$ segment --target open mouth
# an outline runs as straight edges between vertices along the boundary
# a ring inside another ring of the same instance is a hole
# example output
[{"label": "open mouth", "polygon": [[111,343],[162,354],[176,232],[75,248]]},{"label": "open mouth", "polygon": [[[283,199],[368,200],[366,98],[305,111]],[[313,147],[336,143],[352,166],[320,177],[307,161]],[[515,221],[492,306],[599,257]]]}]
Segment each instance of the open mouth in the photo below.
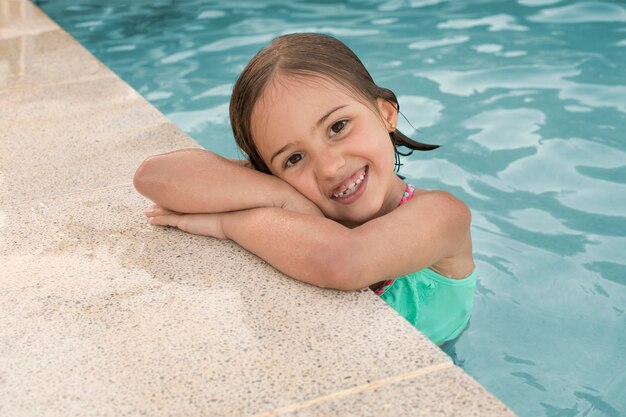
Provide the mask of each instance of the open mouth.
[{"label": "open mouth", "polygon": [[366,181],[368,170],[368,166],[365,166],[356,172],[349,178],[342,183],[339,187],[335,188],[332,194],[332,198],[336,200],[342,200],[347,199],[351,196],[357,194],[361,190],[362,184]]}]

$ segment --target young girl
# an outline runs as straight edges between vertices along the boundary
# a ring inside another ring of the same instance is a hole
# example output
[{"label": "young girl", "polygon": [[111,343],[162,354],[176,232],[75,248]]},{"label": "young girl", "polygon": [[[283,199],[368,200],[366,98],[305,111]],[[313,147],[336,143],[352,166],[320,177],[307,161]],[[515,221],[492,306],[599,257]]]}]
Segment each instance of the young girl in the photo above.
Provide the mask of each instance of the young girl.
[{"label": "young girl", "polygon": [[413,141],[396,130],[399,107],[395,94],[376,85],[362,63],[348,47],[334,38],[317,34],[292,34],[277,38],[250,61],[235,84],[230,105],[230,119],[237,145],[248,155],[249,161],[228,160],[205,150],[184,150],[151,157],[140,166],[134,179],[136,189],[157,204],[145,212],[152,225],[172,226],[191,233],[233,240],[291,277],[317,286],[344,290],[371,289],[438,345],[453,339],[464,329],[470,317],[475,280],[470,233],[470,212],[462,202],[446,192],[421,190],[406,183],[394,173],[398,155],[395,146],[403,145],[420,151],[437,148]]}]

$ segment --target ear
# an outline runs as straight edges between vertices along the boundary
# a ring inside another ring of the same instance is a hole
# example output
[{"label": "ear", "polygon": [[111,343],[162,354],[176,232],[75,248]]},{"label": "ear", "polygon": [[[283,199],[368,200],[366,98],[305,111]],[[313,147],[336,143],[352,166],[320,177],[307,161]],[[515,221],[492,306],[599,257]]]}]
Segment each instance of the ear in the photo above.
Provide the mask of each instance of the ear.
[{"label": "ear", "polygon": [[398,114],[397,105],[390,101],[386,100],[382,98],[377,98],[377,106],[380,114],[383,120],[388,131],[391,132],[395,131],[397,127]]}]

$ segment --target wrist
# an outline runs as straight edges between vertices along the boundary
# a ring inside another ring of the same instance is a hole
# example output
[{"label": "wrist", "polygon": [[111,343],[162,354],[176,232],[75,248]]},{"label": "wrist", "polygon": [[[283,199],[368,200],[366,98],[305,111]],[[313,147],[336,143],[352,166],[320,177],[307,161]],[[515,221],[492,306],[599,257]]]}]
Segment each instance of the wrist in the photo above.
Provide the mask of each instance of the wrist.
[{"label": "wrist", "polygon": [[[230,212],[220,214],[220,226],[223,238],[236,242],[240,244],[242,239],[248,239],[250,236],[250,228],[259,223],[260,219],[264,217],[263,213],[267,213],[268,207],[258,207],[249,209]],[[270,211],[274,209],[269,208]]]},{"label": "wrist", "polygon": [[290,204],[288,203],[299,197],[302,198],[302,196],[290,185],[284,181],[276,177],[272,177],[275,183],[270,193],[268,193],[269,201],[268,207],[280,208],[284,208]]},{"label": "wrist", "polygon": [[227,212],[223,213],[220,213],[219,217],[219,228],[222,233],[222,239],[226,239],[233,240],[229,232],[231,228],[232,218],[231,220],[232,215],[239,212]]}]

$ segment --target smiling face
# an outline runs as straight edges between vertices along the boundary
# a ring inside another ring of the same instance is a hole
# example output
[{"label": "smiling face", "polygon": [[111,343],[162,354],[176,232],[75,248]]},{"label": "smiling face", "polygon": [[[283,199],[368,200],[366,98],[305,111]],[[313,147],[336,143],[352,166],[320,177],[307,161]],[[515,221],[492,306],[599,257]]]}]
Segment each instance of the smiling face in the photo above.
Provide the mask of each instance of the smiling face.
[{"label": "smiling face", "polygon": [[260,155],[272,174],[284,180],[318,206],[327,217],[350,226],[358,225],[389,212],[398,206],[405,184],[394,174],[394,149],[388,133],[397,122],[397,109],[391,102],[380,99],[375,103],[367,103],[346,89],[325,78],[297,76],[277,76],[268,86],[254,107],[251,119],[253,138]]}]

